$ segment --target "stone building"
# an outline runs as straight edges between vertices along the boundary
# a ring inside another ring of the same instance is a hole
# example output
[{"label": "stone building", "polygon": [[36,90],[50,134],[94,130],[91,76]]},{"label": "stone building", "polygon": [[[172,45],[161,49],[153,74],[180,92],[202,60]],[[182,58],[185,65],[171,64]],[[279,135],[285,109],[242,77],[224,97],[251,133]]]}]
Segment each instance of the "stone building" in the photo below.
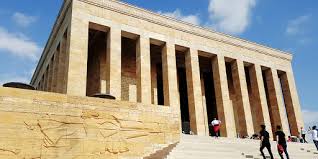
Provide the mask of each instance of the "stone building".
[{"label": "stone building", "polygon": [[303,124],[300,104],[295,83],[292,67],[292,55],[288,53],[207,29],[174,19],[118,1],[108,0],[66,0],[61,9],[43,53],[30,83],[38,90],[66,94],[72,96],[90,96],[97,93],[104,93],[113,95],[119,101],[124,101],[142,103],[151,107],[169,107],[179,112],[180,123],[190,123],[190,130],[198,135],[208,135],[211,128],[209,124],[214,117],[222,120],[221,135],[228,137],[251,135],[259,131],[259,124],[265,124],[269,131],[274,132],[276,125],[281,125],[286,134],[297,135]]}]

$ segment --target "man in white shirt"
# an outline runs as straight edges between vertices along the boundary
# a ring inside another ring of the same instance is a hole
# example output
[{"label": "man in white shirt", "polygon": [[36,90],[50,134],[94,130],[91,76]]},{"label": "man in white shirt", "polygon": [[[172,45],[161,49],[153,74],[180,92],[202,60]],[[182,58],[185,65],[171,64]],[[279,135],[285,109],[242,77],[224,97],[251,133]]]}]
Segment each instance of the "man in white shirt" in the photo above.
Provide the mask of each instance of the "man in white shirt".
[{"label": "man in white shirt", "polygon": [[311,131],[309,132],[311,132],[313,141],[318,151],[318,132],[316,128],[316,126],[313,126]]},{"label": "man in white shirt", "polygon": [[220,137],[219,136],[219,132],[221,121],[216,119],[215,117],[214,119],[211,123],[211,124],[213,127],[213,129],[215,133],[216,138]]}]

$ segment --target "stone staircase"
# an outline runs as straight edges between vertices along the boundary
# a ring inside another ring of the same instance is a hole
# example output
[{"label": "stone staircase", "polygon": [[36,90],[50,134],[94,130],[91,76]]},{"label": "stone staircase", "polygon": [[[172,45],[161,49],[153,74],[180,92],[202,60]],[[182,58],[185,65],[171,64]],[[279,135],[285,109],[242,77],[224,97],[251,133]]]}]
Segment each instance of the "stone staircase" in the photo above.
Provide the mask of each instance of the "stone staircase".
[{"label": "stone staircase", "polygon": [[[171,159],[210,159],[214,158],[219,159],[243,159],[247,158],[256,159],[262,159],[259,150],[259,141],[255,140],[245,139],[239,139],[221,138],[217,139],[210,137],[201,136],[181,135],[181,140],[174,149],[173,148],[167,156],[162,158]],[[288,151],[291,159],[318,159],[318,153],[315,148],[313,144],[289,143],[288,146]],[[280,159],[277,150],[275,142],[272,142],[272,151],[275,159]],[[267,149],[264,149],[265,154],[268,155]]]}]

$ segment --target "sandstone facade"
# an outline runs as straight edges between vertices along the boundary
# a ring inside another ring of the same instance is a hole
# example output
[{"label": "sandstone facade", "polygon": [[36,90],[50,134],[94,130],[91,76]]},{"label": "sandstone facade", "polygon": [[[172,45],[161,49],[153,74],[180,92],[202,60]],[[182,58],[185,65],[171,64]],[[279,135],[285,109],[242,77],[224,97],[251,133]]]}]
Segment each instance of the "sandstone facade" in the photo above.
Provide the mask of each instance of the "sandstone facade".
[{"label": "sandstone facade", "polygon": [[83,97],[98,93],[107,93],[116,97],[118,105],[125,102],[141,103],[153,109],[167,109],[178,114],[179,125],[178,129],[181,133],[181,123],[189,123],[191,131],[198,135],[209,135],[211,128],[209,124],[215,116],[222,121],[221,136],[231,137],[251,135],[258,132],[260,124],[265,124],[270,132],[274,132],[276,125],[282,125],[284,131],[288,134],[297,135],[303,125],[303,121],[291,63],[292,55],[284,52],[217,32],[212,31],[167,17],[117,1],[107,0],[65,0],[52,32],[31,82],[39,90]]}]

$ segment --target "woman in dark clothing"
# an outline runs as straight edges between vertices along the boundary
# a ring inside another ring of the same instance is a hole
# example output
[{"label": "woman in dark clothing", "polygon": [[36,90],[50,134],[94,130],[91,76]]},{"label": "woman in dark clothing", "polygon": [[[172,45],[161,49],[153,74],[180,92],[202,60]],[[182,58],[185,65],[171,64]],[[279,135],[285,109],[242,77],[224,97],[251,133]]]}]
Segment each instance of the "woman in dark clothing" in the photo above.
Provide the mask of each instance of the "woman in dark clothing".
[{"label": "woman in dark clothing", "polygon": [[287,150],[287,144],[285,136],[285,133],[281,130],[281,126],[277,126],[277,131],[275,133],[277,143],[277,147],[279,154],[281,158],[282,159],[284,159],[283,154],[284,152],[285,154],[287,159],[289,159],[289,156]]}]

